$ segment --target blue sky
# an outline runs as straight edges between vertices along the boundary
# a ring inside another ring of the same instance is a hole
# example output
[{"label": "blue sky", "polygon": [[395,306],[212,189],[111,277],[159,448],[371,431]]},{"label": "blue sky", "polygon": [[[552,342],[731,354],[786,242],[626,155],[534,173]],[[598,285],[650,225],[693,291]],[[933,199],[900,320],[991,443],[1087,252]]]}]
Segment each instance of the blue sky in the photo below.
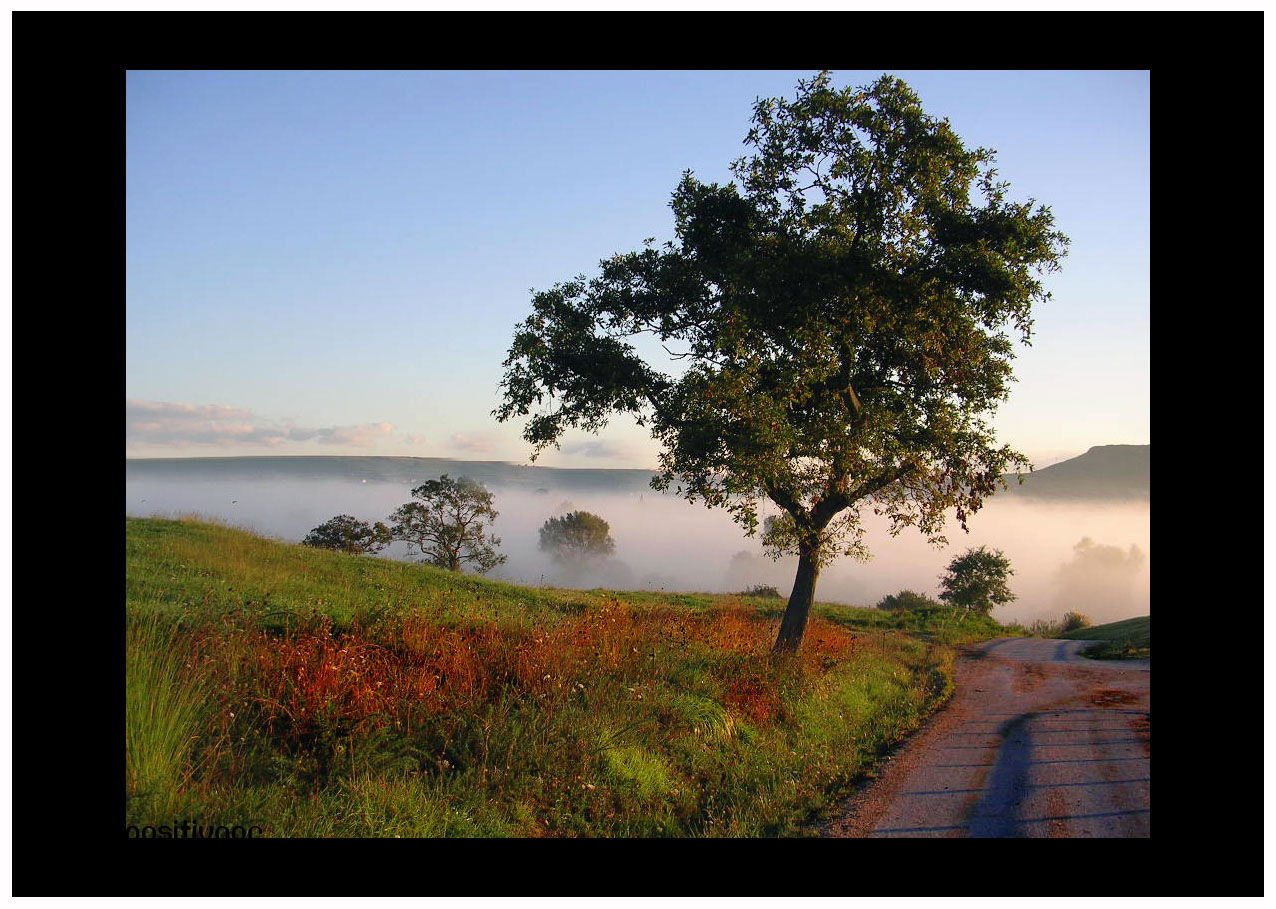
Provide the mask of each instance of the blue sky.
[{"label": "blue sky", "polygon": [[[529,312],[530,291],[595,269],[600,258],[673,236],[669,197],[685,168],[707,181],[727,181],[758,96],[789,96],[809,71],[382,71],[292,72],[141,71],[129,73],[127,101],[127,412],[129,457],[283,454],[378,454],[525,461],[529,453],[516,425],[494,423],[501,366],[516,324]],[[999,437],[1042,464],[1103,444],[1149,442],[1149,80],[1147,72],[897,71],[934,115],[947,117],[967,145],[992,147],[1013,199],[1046,203],[1073,244],[1062,271],[1046,278],[1054,299],[1037,309],[1034,341],[1016,360],[1017,383],[996,421]],[[576,433],[537,462],[552,466],[654,467],[656,448],[643,431],[620,419],[596,438]],[[835,72],[836,85],[862,85],[882,74],[877,70]]]}]

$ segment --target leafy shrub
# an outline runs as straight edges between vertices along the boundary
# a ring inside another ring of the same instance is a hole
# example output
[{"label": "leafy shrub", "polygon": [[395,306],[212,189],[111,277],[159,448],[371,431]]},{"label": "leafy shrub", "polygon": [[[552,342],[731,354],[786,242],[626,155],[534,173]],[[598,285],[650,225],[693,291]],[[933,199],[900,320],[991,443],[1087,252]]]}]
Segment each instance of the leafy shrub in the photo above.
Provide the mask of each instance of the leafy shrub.
[{"label": "leafy shrub", "polygon": [[302,541],[304,545],[354,554],[373,553],[380,551],[392,542],[390,531],[383,522],[372,524],[359,520],[349,515],[342,514],[334,517],[310,531]]},{"label": "leafy shrub", "polygon": [[776,587],[768,585],[757,584],[743,591],[738,595],[742,596],[776,598],[782,598],[782,595]]},{"label": "leafy shrub", "polygon": [[878,610],[895,611],[938,608],[943,607],[942,603],[911,590],[903,590],[896,594],[886,596],[875,605]]}]

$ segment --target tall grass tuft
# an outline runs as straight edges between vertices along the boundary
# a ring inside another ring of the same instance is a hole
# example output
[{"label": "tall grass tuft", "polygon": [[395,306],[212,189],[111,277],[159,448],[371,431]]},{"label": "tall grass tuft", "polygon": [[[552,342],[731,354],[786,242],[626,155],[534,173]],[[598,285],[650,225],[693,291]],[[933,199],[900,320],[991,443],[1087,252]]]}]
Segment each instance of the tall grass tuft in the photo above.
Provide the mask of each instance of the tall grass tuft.
[{"label": "tall grass tuft", "polygon": [[204,718],[206,703],[204,687],[185,663],[183,637],[174,624],[155,613],[128,615],[126,646],[126,762],[129,823],[136,823],[152,818],[169,818],[181,800],[181,789],[192,773],[191,756]]}]

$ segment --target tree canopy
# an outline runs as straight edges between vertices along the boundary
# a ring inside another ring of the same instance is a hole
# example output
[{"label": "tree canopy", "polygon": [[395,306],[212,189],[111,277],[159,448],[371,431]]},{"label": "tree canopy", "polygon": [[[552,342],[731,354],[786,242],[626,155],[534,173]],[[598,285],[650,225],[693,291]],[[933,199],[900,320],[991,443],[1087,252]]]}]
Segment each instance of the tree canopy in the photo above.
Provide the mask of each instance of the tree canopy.
[{"label": "tree canopy", "polygon": [[[861,88],[836,89],[828,72],[799,83],[795,99],[758,99],[746,141],[754,153],[732,163],[732,183],[703,183],[687,171],[671,197],[677,239],[606,259],[593,279],[581,275],[532,295],[532,313],[518,326],[504,366],[499,420],[526,417],[523,435],[537,454],[571,428],[597,432],[616,414],[629,414],[662,444],[656,489],[675,488],[689,500],[726,508],[750,535],[757,529],[759,501],[769,499],[784,512],[762,535],[771,552],[798,554],[798,572],[775,648],[794,651],[801,642],[820,567],[842,554],[864,556],[862,515],[867,508],[886,517],[893,533],[911,525],[939,542],[948,510],[963,527],[1010,470],[1029,467],[1023,455],[997,443],[988,420],[1009,391],[1012,332],[1029,341],[1032,305],[1048,297],[1038,276],[1057,267],[1068,245],[1046,206],[1011,202],[992,165],[993,151],[966,148],[947,121],[929,116],[906,83],[886,75]],[[642,359],[634,343],[645,335],[662,343],[677,368]]]},{"label": "tree canopy", "polygon": [[1002,551],[981,546],[954,558],[950,563],[941,579],[940,599],[950,604],[967,610],[988,613],[995,606],[1014,601],[1018,597],[1009,590],[1008,580],[1014,573]]},{"label": "tree canopy", "polygon": [[411,490],[411,495],[420,501],[405,503],[390,515],[392,537],[415,545],[432,565],[459,572],[465,564],[473,565],[481,574],[505,562],[507,557],[495,551],[501,540],[485,531],[499,514],[493,507],[493,495],[479,483],[468,477],[450,478],[445,473],[437,480],[430,480]]},{"label": "tree canopy", "polygon": [[611,555],[615,549],[608,522],[599,516],[588,512],[576,510],[562,516],[549,518],[539,530],[539,549],[549,553],[557,561],[565,563],[582,563]]}]

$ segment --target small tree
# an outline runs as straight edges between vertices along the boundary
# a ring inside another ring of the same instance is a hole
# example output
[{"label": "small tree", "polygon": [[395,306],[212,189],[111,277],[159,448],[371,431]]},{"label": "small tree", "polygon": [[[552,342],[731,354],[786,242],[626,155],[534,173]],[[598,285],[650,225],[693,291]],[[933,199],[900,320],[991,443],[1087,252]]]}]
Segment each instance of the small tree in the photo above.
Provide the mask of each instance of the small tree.
[{"label": "small tree", "polygon": [[585,511],[573,511],[565,515],[548,519],[539,530],[540,549],[551,554],[557,562],[579,565],[611,555],[615,549],[608,522],[599,516]]},{"label": "small tree", "polygon": [[995,606],[1014,601],[1016,597],[1008,588],[1008,577],[1014,574],[1009,561],[1000,550],[991,550],[981,546],[953,559],[940,579],[941,589],[939,599],[966,610],[987,613]]},{"label": "small tree", "polygon": [[480,484],[468,477],[452,479],[445,474],[437,480],[430,480],[412,490],[411,495],[421,501],[405,503],[390,515],[392,537],[417,547],[432,565],[460,572],[464,563],[473,564],[481,574],[505,562],[507,557],[496,552],[501,540],[494,535],[485,535],[486,530],[499,514],[492,506],[493,495]]},{"label": "small tree", "polygon": [[343,514],[334,517],[311,530],[302,541],[304,545],[354,554],[375,553],[383,549],[393,541],[390,529],[382,521],[371,524]]}]

